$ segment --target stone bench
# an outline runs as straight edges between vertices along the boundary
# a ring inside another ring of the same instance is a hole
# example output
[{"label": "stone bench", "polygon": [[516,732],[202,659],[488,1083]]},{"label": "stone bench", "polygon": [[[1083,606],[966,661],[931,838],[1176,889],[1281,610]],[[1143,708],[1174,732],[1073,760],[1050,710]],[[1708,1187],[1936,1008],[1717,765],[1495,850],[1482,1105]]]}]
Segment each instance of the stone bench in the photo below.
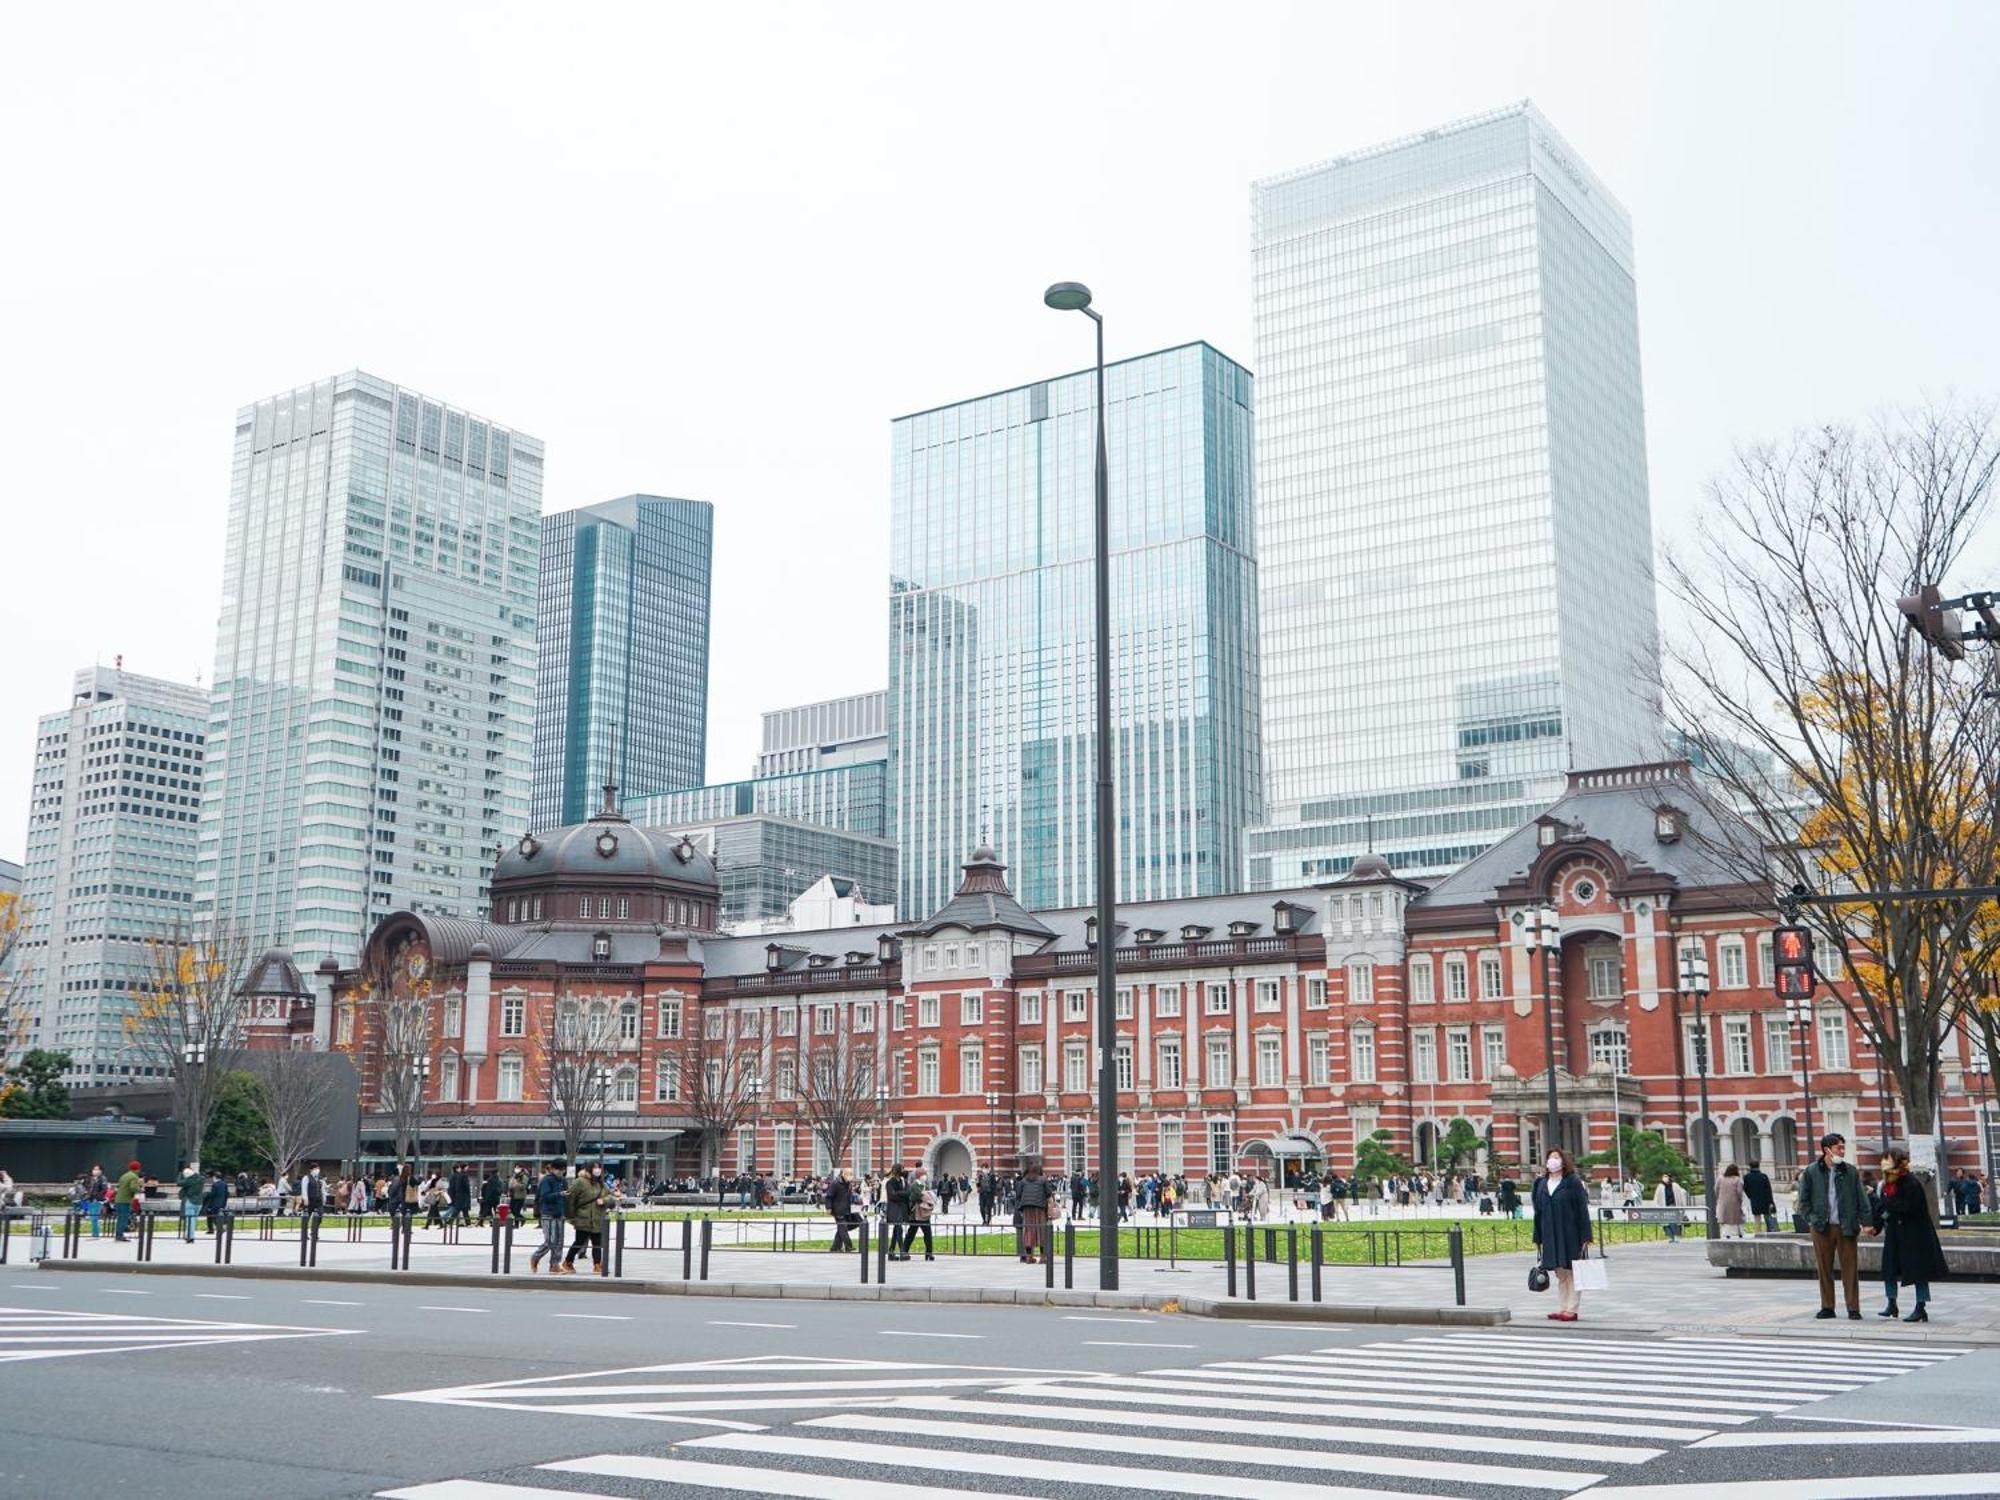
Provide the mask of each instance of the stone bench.
[{"label": "stone bench", "polygon": [[[1793,1234],[1761,1234],[1754,1238],[1714,1240],[1707,1245],[1709,1263],[1733,1277],[1807,1277],[1816,1275],[1813,1247],[1809,1236]],[[1945,1232],[1940,1236],[1946,1260],[1955,1280],[2000,1280],[2000,1236],[1982,1235],[1975,1237],[1959,1232]],[[1859,1266],[1862,1277],[1880,1276],[1882,1240],[1864,1234],[1859,1241]]]}]

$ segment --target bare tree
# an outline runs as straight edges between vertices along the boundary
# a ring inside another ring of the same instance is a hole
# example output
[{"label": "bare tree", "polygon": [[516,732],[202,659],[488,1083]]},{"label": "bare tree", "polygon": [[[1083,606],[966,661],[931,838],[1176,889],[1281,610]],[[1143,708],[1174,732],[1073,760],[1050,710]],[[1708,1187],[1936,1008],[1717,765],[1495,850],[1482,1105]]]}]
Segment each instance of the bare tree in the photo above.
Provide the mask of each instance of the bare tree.
[{"label": "bare tree", "polygon": [[735,1027],[733,1013],[719,1007],[713,1010],[695,1011],[688,1018],[686,1034],[678,1049],[681,1108],[694,1122],[701,1137],[703,1154],[719,1182],[722,1177],[725,1144],[729,1136],[752,1118],[763,1086],[755,1044],[746,1046]]},{"label": "bare tree", "polygon": [[253,945],[247,936],[224,922],[201,927],[182,927],[147,942],[145,988],[123,1024],[134,1060],[167,1078],[186,1159],[198,1163],[209,1123],[229,1071],[238,1064],[248,1004],[244,991],[252,965]]},{"label": "bare tree", "polygon": [[841,1005],[834,1009],[834,1031],[820,1034],[816,1021],[800,1050],[797,1092],[800,1113],[836,1170],[845,1159],[859,1130],[874,1119],[876,1112],[875,1036],[852,1030],[852,1005]]},{"label": "bare tree", "polygon": [[421,1131],[432,1037],[431,988],[427,973],[413,973],[407,963],[368,954],[363,960],[360,991],[360,1050],[365,1057],[364,1078],[373,1077],[376,1110],[387,1116],[395,1138],[398,1161],[408,1161]]},{"label": "bare tree", "polygon": [[317,1150],[337,1094],[337,1081],[326,1053],[288,1049],[246,1053],[243,1067],[257,1079],[256,1109],[267,1141],[266,1156],[279,1180],[291,1180],[294,1167]]},{"label": "bare tree", "polygon": [[1929,650],[1901,619],[1895,601],[1925,583],[1948,582],[1991,506],[2000,453],[1990,409],[1950,407],[1904,413],[1863,432],[1832,427],[1739,454],[1734,470],[1714,482],[1694,550],[1668,557],[1667,585],[1694,624],[1667,647],[1666,697],[1677,722],[1738,817],[1709,851],[1739,878],[1756,908],[1775,911],[1774,885],[1856,898],[1805,909],[1822,942],[1847,958],[1849,1011],[1894,1078],[1912,1137],[1934,1132],[1942,1039],[1995,953],[2000,924],[1985,923],[1970,899],[1879,900],[1864,893],[1944,890],[1993,884],[2000,869],[1995,812],[2000,776],[2000,723],[1975,674]]},{"label": "bare tree", "polygon": [[600,996],[580,996],[567,987],[559,990],[547,1020],[540,1050],[550,1114],[562,1132],[567,1160],[576,1161],[587,1139],[602,1139],[611,1096],[612,1074],[620,1059],[621,1027],[613,1004]]}]

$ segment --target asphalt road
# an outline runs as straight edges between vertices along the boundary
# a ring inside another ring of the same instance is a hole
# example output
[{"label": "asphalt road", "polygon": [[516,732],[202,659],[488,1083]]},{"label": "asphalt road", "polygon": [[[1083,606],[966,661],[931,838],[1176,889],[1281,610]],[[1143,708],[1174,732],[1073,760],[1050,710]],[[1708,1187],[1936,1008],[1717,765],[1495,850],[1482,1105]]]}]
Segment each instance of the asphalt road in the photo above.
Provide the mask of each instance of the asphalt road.
[{"label": "asphalt road", "polygon": [[219,1500],[393,1494],[415,1500],[546,1500],[566,1494],[646,1497],[798,1494],[826,1500],[898,1500],[968,1494],[1053,1496],[1224,1495],[1269,1500],[1348,1500],[1377,1495],[1786,1500],[2000,1494],[2000,1349],[1858,1344],[1832,1325],[1825,1341],[1593,1336],[1588,1326],[1456,1331],[1221,1322],[1175,1316],[964,1305],[763,1302],[582,1293],[8,1271],[0,1272],[0,1494],[45,1497],[128,1492]]}]

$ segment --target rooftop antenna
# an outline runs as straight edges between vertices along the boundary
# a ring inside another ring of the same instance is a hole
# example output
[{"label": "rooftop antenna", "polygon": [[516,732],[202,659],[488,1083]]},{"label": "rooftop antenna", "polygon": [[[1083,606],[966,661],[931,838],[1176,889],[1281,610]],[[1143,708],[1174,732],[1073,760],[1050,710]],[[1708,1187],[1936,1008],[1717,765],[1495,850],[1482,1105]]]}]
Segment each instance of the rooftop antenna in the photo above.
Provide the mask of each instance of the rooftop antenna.
[{"label": "rooftop antenna", "polygon": [[603,802],[601,813],[606,816],[614,815],[617,811],[615,799],[618,788],[616,778],[616,741],[615,736],[607,745],[607,762],[606,777],[603,787]]},{"label": "rooftop antenna", "polygon": [[1373,828],[1373,819],[1372,814],[1366,814],[1366,832],[1367,852],[1371,854],[1375,852]]}]

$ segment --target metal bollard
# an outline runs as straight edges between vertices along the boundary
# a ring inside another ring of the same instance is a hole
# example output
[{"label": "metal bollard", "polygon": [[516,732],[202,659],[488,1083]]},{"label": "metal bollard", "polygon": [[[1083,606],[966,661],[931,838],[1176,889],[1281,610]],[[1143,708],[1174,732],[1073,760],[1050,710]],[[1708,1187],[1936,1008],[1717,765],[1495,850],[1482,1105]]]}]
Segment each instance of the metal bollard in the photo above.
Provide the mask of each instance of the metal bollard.
[{"label": "metal bollard", "polygon": [[1055,1224],[1045,1221],[1043,1228],[1042,1246],[1045,1269],[1045,1287],[1052,1290],[1055,1284],[1056,1236]]},{"label": "metal bollard", "polygon": [[893,1227],[884,1219],[878,1222],[876,1252],[876,1278],[878,1285],[886,1285],[886,1268],[891,1246],[896,1237]]},{"label": "metal bollard", "polygon": [[621,1213],[617,1220],[614,1245],[614,1263],[613,1276],[623,1279],[623,1266],[626,1232],[626,1217]]},{"label": "metal bollard", "polygon": [[513,1243],[515,1231],[515,1218],[510,1213],[503,1227],[501,1262],[501,1274],[512,1275],[511,1264]]},{"label": "metal bollard", "polygon": [[1237,1294],[1237,1271],[1235,1249],[1235,1238],[1233,1228],[1226,1226],[1222,1229],[1226,1279],[1226,1295],[1233,1299]]},{"label": "metal bollard", "polygon": [[1075,1243],[1074,1218],[1064,1220],[1064,1267],[1063,1276],[1065,1289],[1073,1289],[1074,1279],[1074,1253]]},{"label": "metal bollard", "polygon": [[1466,1305],[1465,1259],[1462,1230],[1457,1223],[1453,1223],[1449,1230],[1450,1259],[1454,1278],[1456,1304],[1461,1307]]},{"label": "metal bollard", "polygon": [[869,1256],[869,1248],[870,1238],[868,1221],[864,1215],[858,1231],[858,1240],[860,1271],[860,1284],[867,1285],[870,1279]]},{"label": "metal bollard", "polygon": [[682,1232],[683,1279],[685,1281],[692,1279],[692,1220],[684,1218],[681,1220]]},{"label": "metal bollard", "polygon": [[1296,1225],[1289,1225],[1286,1231],[1289,1300],[1296,1303],[1299,1299],[1299,1279],[1297,1249],[1297,1232]]},{"label": "metal bollard", "polygon": [[1316,1303],[1322,1301],[1323,1236],[1320,1226],[1315,1223],[1310,1232],[1311,1278],[1311,1300]]},{"label": "metal bollard", "polygon": [[299,1265],[302,1269],[307,1266],[310,1235],[310,1216],[301,1212],[299,1220]]},{"label": "metal bollard", "polygon": [[1255,1250],[1255,1232],[1253,1227],[1246,1224],[1244,1228],[1244,1253],[1243,1258],[1245,1277],[1245,1295],[1247,1300],[1256,1301],[1255,1268],[1256,1261]]},{"label": "metal bollard", "polygon": [[705,1215],[701,1221],[700,1240],[700,1270],[699,1279],[705,1283],[709,1278],[709,1266],[712,1237],[713,1221]]},{"label": "metal bollard", "polygon": [[0,1211],[0,1266],[8,1263],[12,1236],[9,1218],[4,1211]]},{"label": "metal bollard", "polygon": [[491,1249],[490,1274],[499,1274],[501,1254],[502,1224],[497,1220],[492,1224],[491,1235]]}]

